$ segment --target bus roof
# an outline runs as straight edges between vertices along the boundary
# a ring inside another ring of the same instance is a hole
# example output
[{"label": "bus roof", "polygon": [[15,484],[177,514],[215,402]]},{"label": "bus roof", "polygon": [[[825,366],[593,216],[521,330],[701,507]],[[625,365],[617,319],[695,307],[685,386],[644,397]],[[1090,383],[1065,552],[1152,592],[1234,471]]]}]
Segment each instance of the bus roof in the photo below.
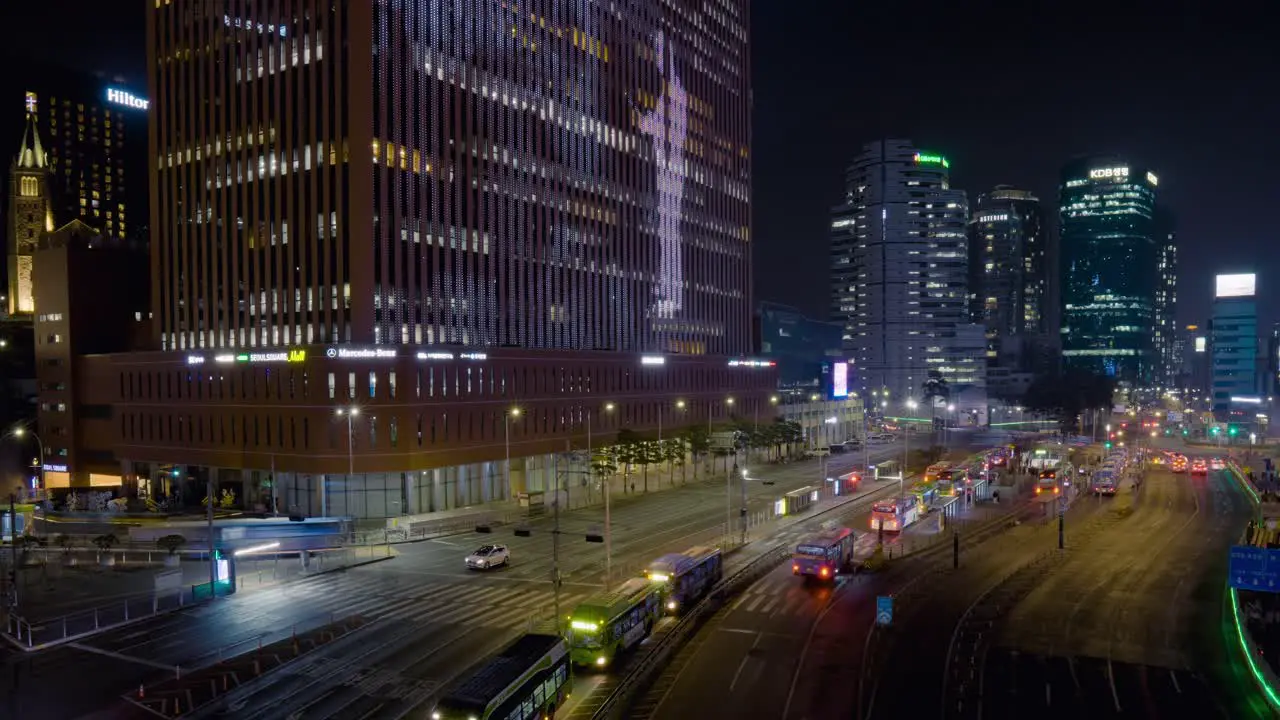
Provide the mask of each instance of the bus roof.
[{"label": "bus roof", "polygon": [[802,536],[797,543],[797,545],[811,545],[828,546],[850,535],[854,534],[854,531],[848,528],[834,528],[832,529],[819,531]]},{"label": "bus roof", "polygon": [[634,578],[629,580],[613,592],[599,594],[588,598],[578,605],[572,614],[572,618],[599,623],[608,622],[636,604],[640,599],[655,592],[652,585],[643,578]]},{"label": "bus roof", "polygon": [[518,682],[545,657],[552,664],[568,653],[567,645],[561,637],[555,635],[535,634],[525,634],[489,660],[465,680],[460,683],[441,700],[441,705],[447,708],[483,713],[489,704]]},{"label": "bus roof", "polygon": [[712,557],[720,555],[720,548],[696,546],[681,553],[667,553],[649,564],[649,572],[656,571],[660,573],[679,575],[698,565]]}]

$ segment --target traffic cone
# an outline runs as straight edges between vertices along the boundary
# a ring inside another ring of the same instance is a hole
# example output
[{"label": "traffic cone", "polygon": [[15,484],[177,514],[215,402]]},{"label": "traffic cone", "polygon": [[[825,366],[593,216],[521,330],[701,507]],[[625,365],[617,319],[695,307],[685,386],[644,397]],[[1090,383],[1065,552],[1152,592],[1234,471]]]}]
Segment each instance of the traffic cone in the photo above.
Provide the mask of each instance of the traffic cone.
[{"label": "traffic cone", "polygon": [[141,682],[138,689],[138,699],[145,699],[145,690],[144,686]]}]

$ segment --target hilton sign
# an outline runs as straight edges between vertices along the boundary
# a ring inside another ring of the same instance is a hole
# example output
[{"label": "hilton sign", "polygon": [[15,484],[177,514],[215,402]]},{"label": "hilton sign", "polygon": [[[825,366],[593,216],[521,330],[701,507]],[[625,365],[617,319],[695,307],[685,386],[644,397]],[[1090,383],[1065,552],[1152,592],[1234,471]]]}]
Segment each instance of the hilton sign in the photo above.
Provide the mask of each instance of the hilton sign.
[{"label": "hilton sign", "polygon": [[119,105],[135,109],[143,110],[147,110],[149,106],[149,101],[145,99],[139,98],[125,91],[113,88],[107,89],[107,101]]}]

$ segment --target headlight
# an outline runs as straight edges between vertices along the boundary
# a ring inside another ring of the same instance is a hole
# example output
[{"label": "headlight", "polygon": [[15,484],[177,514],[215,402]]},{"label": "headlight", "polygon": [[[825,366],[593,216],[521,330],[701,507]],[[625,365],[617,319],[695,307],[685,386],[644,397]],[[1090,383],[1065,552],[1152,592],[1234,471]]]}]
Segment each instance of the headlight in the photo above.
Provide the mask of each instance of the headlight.
[{"label": "headlight", "polygon": [[677,604],[676,601],[672,600],[667,603],[667,609],[671,610],[675,610],[677,608]]},{"label": "headlight", "polygon": [[602,667],[607,663],[605,656],[601,656],[596,659],[596,665]]}]

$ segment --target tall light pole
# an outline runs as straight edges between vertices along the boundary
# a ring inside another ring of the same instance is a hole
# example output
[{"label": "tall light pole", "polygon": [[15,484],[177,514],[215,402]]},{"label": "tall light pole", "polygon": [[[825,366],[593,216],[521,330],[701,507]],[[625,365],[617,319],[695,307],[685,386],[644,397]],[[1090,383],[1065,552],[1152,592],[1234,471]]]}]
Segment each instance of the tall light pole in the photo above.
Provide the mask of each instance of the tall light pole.
[{"label": "tall light pole", "polygon": [[[349,465],[347,482],[351,482],[354,475],[354,428],[353,421],[360,413],[359,407],[353,405],[345,407],[340,407],[335,410],[335,414],[341,418],[345,417],[348,431],[348,449]],[[322,516],[328,517],[327,478],[321,477],[321,512]]]},{"label": "tall light pole", "polygon": [[505,461],[505,479],[507,493],[511,492],[510,421],[512,417],[519,418],[522,410],[518,407],[513,407],[504,412],[504,439]]},{"label": "tall light pole", "polygon": [[[611,519],[609,487],[611,483],[611,478],[605,478],[603,486],[605,518],[604,541],[606,557],[605,574],[605,591],[609,590],[611,586]],[[589,471],[594,471],[594,461],[591,449],[591,426],[593,419],[593,414],[588,410],[588,433],[587,438]],[[614,403],[610,402],[603,406],[604,412],[611,413],[615,408]]]},{"label": "tall light pole", "polygon": [[38,458],[39,470],[39,487],[44,490],[45,483],[44,478],[45,452],[42,440],[37,433],[28,430],[24,427],[19,426],[13,429],[12,434],[15,438],[23,439],[28,433],[37,443],[39,454]]},{"label": "tall light pole", "polygon": [[[905,487],[905,477],[908,468],[909,452],[909,423],[903,423],[904,449],[904,462],[900,474],[900,496],[904,493]],[[914,399],[907,399],[906,404],[908,410],[914,412],[918,406]]]}]

